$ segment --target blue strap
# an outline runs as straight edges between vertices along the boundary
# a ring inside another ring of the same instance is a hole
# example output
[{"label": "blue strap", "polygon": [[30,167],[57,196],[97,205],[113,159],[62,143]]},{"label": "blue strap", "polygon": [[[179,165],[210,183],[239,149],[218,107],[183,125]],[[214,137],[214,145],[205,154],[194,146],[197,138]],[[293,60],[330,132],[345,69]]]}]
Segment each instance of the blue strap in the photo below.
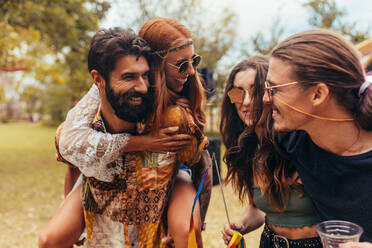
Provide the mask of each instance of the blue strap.
[{"label": "blue strap", "polygon": [[197,193],[194,199],[191,215],[191,217],[192,217],[194,210],[194,206],[195,208],[196,203],[201,191],[206,177],[208,173],[210,167],[208,167],[203,176],[197,191]]}]

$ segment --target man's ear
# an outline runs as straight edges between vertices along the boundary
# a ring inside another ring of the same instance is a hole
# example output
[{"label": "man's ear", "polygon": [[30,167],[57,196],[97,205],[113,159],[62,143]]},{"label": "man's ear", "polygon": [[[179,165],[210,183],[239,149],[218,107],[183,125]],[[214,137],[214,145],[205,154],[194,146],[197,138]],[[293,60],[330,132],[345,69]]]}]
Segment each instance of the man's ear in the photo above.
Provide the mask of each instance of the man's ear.
[{"label": "man's ear", "polygon": [[100,90],[102,93],[102,91],[105,87],[106,82],[105,81],[101,74],[96,70],[92,70],[90,73],[91,76],[93,80],[96,85]]},{"label": "man's ear", "polygon": [[330,92],[328,86],[324,83],[319,83],[313,87],[312,95],[312,99],[314,106],[319,105],[323,103],[328,99]]}]

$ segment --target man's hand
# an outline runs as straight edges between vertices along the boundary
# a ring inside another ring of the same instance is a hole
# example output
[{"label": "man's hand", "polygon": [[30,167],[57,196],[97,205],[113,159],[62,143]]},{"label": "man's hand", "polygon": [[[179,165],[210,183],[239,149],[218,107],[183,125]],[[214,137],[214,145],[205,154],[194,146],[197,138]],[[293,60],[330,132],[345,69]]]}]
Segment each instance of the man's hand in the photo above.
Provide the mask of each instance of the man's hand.
[{"label": "man's hand", "polygon": [[366,242],[347,242],[349,243],[340,244],[339,247],[342,248],[372,248],[372,243]]}]

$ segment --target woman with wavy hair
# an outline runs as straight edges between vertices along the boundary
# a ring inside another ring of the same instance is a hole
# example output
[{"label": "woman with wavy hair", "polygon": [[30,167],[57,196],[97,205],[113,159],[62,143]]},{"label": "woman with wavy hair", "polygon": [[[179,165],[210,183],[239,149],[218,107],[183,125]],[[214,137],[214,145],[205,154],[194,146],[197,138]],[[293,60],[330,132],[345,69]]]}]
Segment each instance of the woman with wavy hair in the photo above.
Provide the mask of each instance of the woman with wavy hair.
[{"label": "woman with wavy hair", "polygon": [[[199,136],[200,142],[192,144],[200,151],[205,145],[206,139],[204,135],[205,117],[204,109],[205,97],[204,89],[198,74],[196,67],[200,62],[201,57],[195,53],[191,32],[184,26],[173,19],[161,18],[154,18],[145,23],[139,31],[139,36],[146,40],[149,44],[153,51],[153,77],[155,81],[160,81],[160,97],[162,101],[158,103],[157,114],[161,115],[167,107],[175,105],[187,111],[190,115],[188,122],[189,128],[194,130],[193,132],[195,136]],[[188,170],[181,164],[181,169],[177,177],[175,186],[172,193],[168,207],[168,224],[169,233],[172,237],[176,247],[186,247],[187,241],[189,223],[189,219],[187,215],[191,212],[191,203],[196,192],[194,187],[192,187],[190,177],[184,170]],[[200,230],[202,225],[200,221],[204,221],[210,197],[211,183],[210,175],[208,181],[200,197],[200,214],[195,215],[197,231],[197,238],[199,247],[202,246]],[[195,188],[199,185],[202,175],[206,168],[201,166],[193,166],[191,172]],[[209,155],[205,150],[203,159],[209,160]]]},{"label": "woman with wavy hair", "polygon": [[[147,150],[155,152],[167,152],[171,151],[170,156],[176,156],[179,169],[174,178],[174,186],[170,194],[167,211],[164,212],[164,223],[171,238],[165,237],[165,243],[173,242],[175,247],[187,247],[190,222],[190,215],[193,201],[196,194],[196,188],[199,184],[205,171],[210,163],[210,157],[206,149],[207,139],[204,135],[205,117],[203,106],[205,100],[204,89],[196,69],[201,57],[195,53],[191,32],[181,24],[174,20],[163,18],[154,18],[145,23],[139,32],[139,36],[147,41],[152,50],[151,73],[150,77],[157,86],[155,90],[154,117],[147,121],[144,134],[137,136],[126,134],[117,134],[113,140],[112,135],[99,133],[90,126],[100,104],[96,91],[91,92],[91,97],[85,97],[69,112],[58,142],[59,151],[63,158],[72,164],[86,165],[90,164],[105,165],[116,159],[122,152],[139,151]],[[194,212],[194,223],[198,247],[203,247],[201,233],[202,225],[209,202],[211,189],[211,173],[209,173]],[[168,127],[173,123],[177,128],[171,128],[162,129],[166,122]],[[111,149],[97,150],[103,144]],[[178,140],[182,141],[188,139],[192,141],[177,144]],[[124,142],[117,144],[117,139],[124,139]],[[49,244],[48,240],[44,238],[43,244]],[[52,230],[43,237],[49,237]],[[156,244],[161,248],[166,244]],[[170,149],[170,143],[176,144]],[[84,152],[90,149],[89,155]],[[86,110],[83,106],[89,106]],[[180,134],[187,134],[187,137]]]},{"label": "woman with wavy hair", "polygon": [[265,223],[264,231],[261,236],[260,247],[307,247],[322,247],[319,239],[315,230],[315,224],[319,222],[312,209],[311,200],[304,191],[296,171],[291,162],[286,159],[284,153],[277,149],[274,134],[271,128],[272,123],[268,107],[263,104],[262,98],[264,94],[264,83],[268,69],[268,58],[261,56],[255,56],[239,63],[232,70],[227,80],[221,111],[221,122],[220,129],[223,143],[226,147],[226,152],[224,158],[228,168],[226,181],[231,182],[234,188],[238,192],[241,202],[248,198],[249,203],[241,219],[237,222],[225,226],[222,232],[224,241],[227,245],[233,234],[233,230],[237,230],[243,234],[253,231]]}]

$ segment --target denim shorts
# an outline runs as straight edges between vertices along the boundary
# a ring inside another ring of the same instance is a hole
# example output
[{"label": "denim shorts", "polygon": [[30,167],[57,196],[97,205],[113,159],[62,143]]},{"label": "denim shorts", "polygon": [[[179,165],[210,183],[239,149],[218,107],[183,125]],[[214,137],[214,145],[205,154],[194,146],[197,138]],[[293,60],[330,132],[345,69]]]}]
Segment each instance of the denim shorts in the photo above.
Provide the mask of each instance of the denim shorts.
[{"label": "denim shorts", "polygon": [[181,163],[179,169],[180,170],[187,172],[191,177],[191,169],[185,165],[186,164]]}]

